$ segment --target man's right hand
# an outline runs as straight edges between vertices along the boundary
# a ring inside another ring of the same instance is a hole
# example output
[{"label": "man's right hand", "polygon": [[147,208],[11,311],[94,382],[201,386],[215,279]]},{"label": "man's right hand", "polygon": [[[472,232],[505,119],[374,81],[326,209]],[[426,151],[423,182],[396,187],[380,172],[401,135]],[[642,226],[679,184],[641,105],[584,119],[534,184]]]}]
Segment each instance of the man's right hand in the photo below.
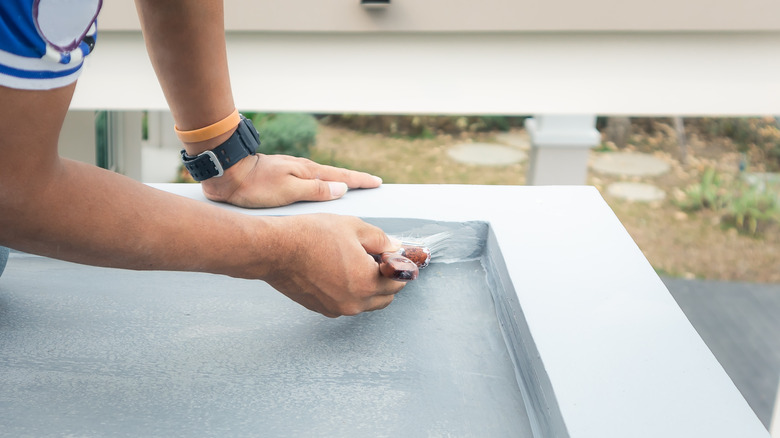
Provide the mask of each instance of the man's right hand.
[{"label": "man's right hand", "polygon": [[400,242],[391,240],[383,231],[354,217],[322,214],[274,218],[273,232],[276,249],[271,250],[273,260],[264,260],[269,268],[261,278],[276,289],[305,307],[329,317],[358,314],[362,312],[381,309],[389,305],[405,283],[392,280],[380,275],[378,264],[371,255],[396,250],[400,247]]}]

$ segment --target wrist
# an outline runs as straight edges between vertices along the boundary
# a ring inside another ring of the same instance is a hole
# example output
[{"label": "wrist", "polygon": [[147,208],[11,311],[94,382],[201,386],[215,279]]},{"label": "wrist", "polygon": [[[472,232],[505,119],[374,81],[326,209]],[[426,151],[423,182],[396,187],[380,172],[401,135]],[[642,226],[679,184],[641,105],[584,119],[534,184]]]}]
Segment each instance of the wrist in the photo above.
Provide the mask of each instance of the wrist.
[{"label": "wrist", "polygon": [[232,199],[234,194],[238,189],[255,169],[260,159],[260,154],[254,154],[246,157],[225,171],[221,177],[210,178],[201,182],[201,187],[206,198],[212,201],[219,202],[228,202],[237,206],[252,207],[251,205],[244,205],[240,200]]},{"label": "wrist", "polygon": [[244,233],[245,239],[238,247],[246,250],[245,259],[246,263],[238,266],[238,271],[227,274],[236,277],[241,278],[267,280],[273,278],[278,272],[280,266],[284,266],[291,261],[291,245],[293,241],[288,233],[289,229],[289,218],[283,217],[273,217],[245,216],[249,219],[245,224]]},{"label": "wrist", "polygon": [[[180,138],[191,140],[196,144],[190,144],[191,154],[186,147],[181,152],[183,164],[195,181],[202,181],[222,177],[226,171],[241,161],[246,157],[255,154],[259,144],[259,134],[250,120],[236,113],[239,120],[239,124],[225,131],[225,124],[221,122],[215,125],[221,124],[218,130],[210,132],[205,135],[188,135],[202,130],[188,131],[184,132],[177,130]],[[202,128],[208,131],[212,127]],[[217,144],[216,147],[208,148]]]},{"label": "wrist", "polygon": [[230,138],[237,129],[238,125],[234,125],[229,131],[214,138],[208,140],[196,142],[182,142],[183,147],[188,155],[195,156],[200,154],[208,150],[212,150],[222,144]]},{"label": "wrist", "polygon": [[[228,116],[210,125],[195,129],[184,130],[174,125],[174,130],[179,138],[185,146],[185,150],[191,155],[195,155],[202,152],[213,148],[226,141],[235,130],[241,121],[242,117],[236,108]],[[188,144],[191,149],[186,149]]]}]

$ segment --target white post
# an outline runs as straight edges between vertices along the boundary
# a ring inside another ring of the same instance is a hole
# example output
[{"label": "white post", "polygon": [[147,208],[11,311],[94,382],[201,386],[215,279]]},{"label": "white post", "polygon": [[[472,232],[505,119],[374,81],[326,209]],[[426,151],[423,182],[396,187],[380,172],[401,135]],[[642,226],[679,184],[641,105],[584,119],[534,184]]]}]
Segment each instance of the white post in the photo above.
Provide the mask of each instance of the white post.
[{"label": "white post", "polygon": [[601,135],[595,127],[596,115],[537,115],[525,121],[525,127],[529,134],[531,141],[531,152],[529,158],[529,169],[527,181],[528,185],[581,185],[586,183],[589,150],[600,143]]},{"label": "white post", "polygon": [[170,111],[148,111],[147,116],[147,132],[148,136],[147,141],[148,146],[155,148],[169,148],[177,150],[181,148],[181,144],[174,131],[175,122]]},{"label": "white post", "polygon": [[142,162],[141,158],[142,148],[142,111],[110,111],[107,126],[110,151],[109,155],[113,157],[110,167],[116,171],[139,181],[142,179]]},{"label": "white post", "polygon": [[171,182],[175,179],[181,162],[179,152],[182,148],[182,144],[176,135],[174,129],[175,124],[171,111],[147,111],[147,130],[148,138],[144,145],[142,155],[142,181],[150,183],[164,183]]}]

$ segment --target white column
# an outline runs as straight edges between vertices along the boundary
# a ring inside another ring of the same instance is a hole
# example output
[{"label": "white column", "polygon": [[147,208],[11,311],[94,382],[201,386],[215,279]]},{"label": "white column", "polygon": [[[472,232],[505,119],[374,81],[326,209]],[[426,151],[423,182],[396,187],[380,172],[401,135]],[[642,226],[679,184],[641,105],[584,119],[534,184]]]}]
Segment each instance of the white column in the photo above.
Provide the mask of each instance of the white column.
[{"label": "white column", "polygon": [[114,162],[109,164],[112,169],[116,171],[139,181],[142,179],[142,111],[110,111],[107,125],[110,153]]},{"label": "white column", "polygon": [[162,148],[180,149],[181,145],[174,131],[175,122],[170,111],[148,111],[147,116],[147,145],[151,147]]},{"label": "white column", "polygon": [[529,169],[527,181],[528,185],[581,185],[586,183],[589,150],[600,143],[601,135],[595,127],[596,115],[536,115],[526,120],[525,125],[531,140],[531,152],[529,158]]},{"label": "white column", "polygon": [[144,145],[142,155],[142,181],[148,183],[165,183],[174,181],[177,175],[177,171],[181,163],[179,152],[182,148],[182,144],[176,135],[174,129],[175,124],[171,111],[147,111],[147,140]]}]

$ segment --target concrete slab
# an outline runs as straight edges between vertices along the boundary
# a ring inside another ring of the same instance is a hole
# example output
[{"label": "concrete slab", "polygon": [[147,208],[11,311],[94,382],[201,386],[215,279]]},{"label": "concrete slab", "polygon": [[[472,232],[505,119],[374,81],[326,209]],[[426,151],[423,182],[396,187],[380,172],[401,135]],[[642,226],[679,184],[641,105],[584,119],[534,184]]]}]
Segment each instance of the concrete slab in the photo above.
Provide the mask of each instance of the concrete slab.
[{"label": "concrete slab", "polygon": [[666,195],[663,190],[651,184],[631,182],[619,182],[608,185],[607,190],[609,195],[625,200],[637,202],[646,202],[659,201],[664,199]]},{"label": "concrete slab", "polygon": [[448,150],[448,155],[455,160],[461,163],[490,166],[501,166],[515,164],[524,161],[527,157],[526,153],[518,149],[502,145],[487,143],[467,143],[454,146]]},{"label": "concrete slab", "polygon": [[591,164],[591,168],[599,172],[613,175],[636,176],[656,176],[668,172],[670,168],[669,164],[648,154],[627,152],[600,153]]}]

